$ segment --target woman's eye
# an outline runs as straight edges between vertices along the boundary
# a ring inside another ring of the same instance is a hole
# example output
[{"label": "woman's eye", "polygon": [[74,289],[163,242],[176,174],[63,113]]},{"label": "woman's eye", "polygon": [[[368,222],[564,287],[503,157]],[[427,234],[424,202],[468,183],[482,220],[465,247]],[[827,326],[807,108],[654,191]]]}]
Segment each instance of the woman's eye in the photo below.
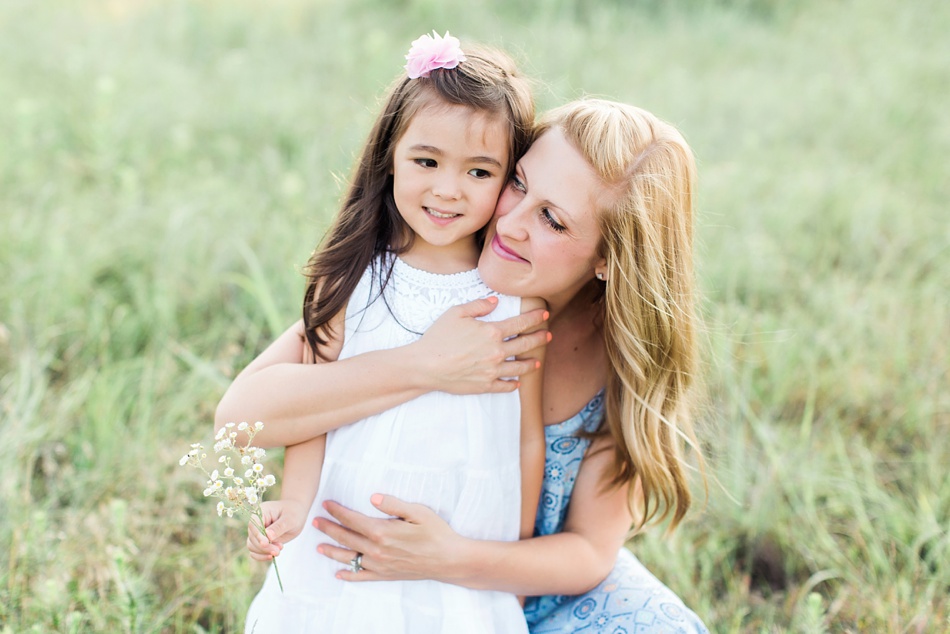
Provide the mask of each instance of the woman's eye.
[{"label": "woman's eye", "polygon": [[541,208],[541,215],[544,221],[555,231],[559,233],[566,231],[566,227],[560,224],[553,216],[547,208]]},{"label": "woman's eye", "polygon": [[516,176],[512,176],[510,182],[510,186],[518,192],[525,193],[526,189],[522,181]]},{"label": "woman's eye", "polygon": [[418,159],[414,159],[414,162],[422,167],[433,168],[437,167],[438,164],[436,160],[428,158],[420,158]]},{"label": "woman's eye", "polygon": [[476,168],[469,171],[469,174],[479,179],[484,179],[489,178],[493,175],[488,170]]}]

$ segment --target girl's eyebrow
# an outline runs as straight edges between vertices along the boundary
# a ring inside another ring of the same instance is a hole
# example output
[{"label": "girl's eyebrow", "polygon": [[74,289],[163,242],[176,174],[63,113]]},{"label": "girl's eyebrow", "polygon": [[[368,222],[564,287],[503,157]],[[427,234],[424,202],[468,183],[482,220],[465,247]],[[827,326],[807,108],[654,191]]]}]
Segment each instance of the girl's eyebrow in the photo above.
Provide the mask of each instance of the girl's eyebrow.
[{"label": "girl's eyebrow", "polygon": [[[423,144],[417,144],[410,147],[409,150],[415,152],[425,152],[441,156],[445,153],[442,150],[434,146]],[[487,156],[475,156],[467,159],[469,162],[487,164],[494,166],[501,170],[502,164],[495,158]]]}]

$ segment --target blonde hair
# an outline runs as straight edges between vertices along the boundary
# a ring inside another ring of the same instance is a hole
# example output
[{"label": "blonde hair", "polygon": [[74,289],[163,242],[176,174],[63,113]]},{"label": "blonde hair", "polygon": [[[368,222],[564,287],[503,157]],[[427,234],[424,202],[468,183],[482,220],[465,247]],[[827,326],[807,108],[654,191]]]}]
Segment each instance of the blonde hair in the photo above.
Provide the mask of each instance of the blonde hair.
[{"label": "blonde hair", "polygon": [[607,281],[601,284],[605,340],[611,368],[607,384],[605,424],[601,431],[612,436],[615,454],[611,485],[640,482],[644,507],[638,508],[637,486],[631,486],[629,502],[637,530],[671,516],[670,530],[677,527],[691,503],[685,447],[694,448],[701,469],[704,465],[692,428],[690,405],[697,352],[692,255],[692,188],[696,169],[692,152],[679,131],[638,107],[597,99],[583,99],[552,110],[541,120],[536,135],[557,127],[597,172],[608,190],[604,208],[597,210],[602,234],[600,250],[607,263]]}]

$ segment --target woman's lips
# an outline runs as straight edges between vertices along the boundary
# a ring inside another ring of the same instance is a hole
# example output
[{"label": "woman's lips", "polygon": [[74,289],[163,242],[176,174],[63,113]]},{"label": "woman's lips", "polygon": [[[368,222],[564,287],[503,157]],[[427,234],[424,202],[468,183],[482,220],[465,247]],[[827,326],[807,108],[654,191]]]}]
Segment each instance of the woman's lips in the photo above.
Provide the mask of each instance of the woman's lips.
[{"label": "woman's lips", "polygon": [[500,257],[507,260],[517,262],[526,262],[528,261],[506,247],[501,241],[496,232],[491,241],[491,249]]}]

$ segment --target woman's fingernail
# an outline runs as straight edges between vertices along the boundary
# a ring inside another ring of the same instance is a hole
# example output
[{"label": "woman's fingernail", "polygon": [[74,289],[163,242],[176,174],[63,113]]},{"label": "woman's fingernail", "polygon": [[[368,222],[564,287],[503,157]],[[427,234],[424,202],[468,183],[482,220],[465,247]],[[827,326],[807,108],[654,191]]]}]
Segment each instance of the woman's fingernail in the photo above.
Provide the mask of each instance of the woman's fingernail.
[{"label": "woman's fingernail", "polygon": [[544,311],[543,315],[543,319],[546,320],[548,320],[550,315],[548,311]]},{"label": "woman's fingernail", "polygon": [[376,506],[382,504],[383,500],[383,496],[380,494],[373,494],[370,499],[371,503]]},{"label": "woman's fingernail", "polygon": [[541,362],[539,361],[535,361],[535,369],[539,369],[541,366]]},{"label": "woman's fingernail", "polygon": [[324,550],[322,545],[319,545],[317,548],[317,552],[322,555],[324,554]]},{"label": "woman's fingernail", "polygon": [[549,342],[551,342],[553,338],[553,334],[551,332],[547,332],[546,336],[546,340]]},{"label": "woman's fingernail", "polygon": [[498,298],[494,296],[489,296],[487,299],[490,303],[495,304],[499,303],[498,302]]}]

